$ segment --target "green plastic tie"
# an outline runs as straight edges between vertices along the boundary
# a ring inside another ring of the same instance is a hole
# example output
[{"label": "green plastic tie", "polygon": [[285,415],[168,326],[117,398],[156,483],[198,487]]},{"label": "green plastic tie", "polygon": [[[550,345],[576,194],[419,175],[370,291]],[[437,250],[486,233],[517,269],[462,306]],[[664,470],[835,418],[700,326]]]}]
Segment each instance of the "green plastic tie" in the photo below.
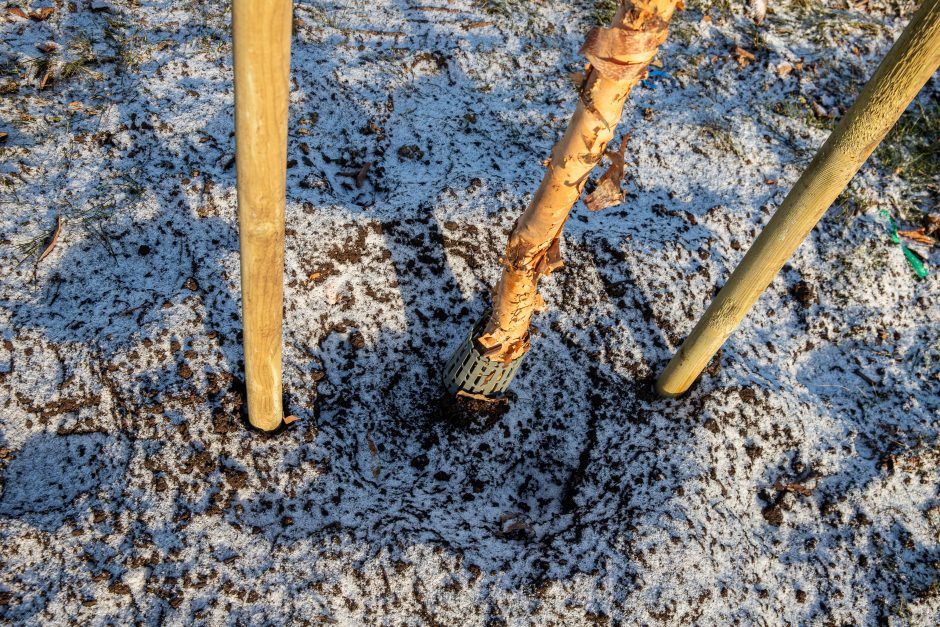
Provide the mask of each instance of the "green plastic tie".
[{"label": "green plastic tie", "polygon": [[900,246],[905,257],[918,277],[923,278],[928,277],[928,270],[918,256],[907,247],[903,243],[900,238],[895,221],[886,210],[882,209],[879,214],[884,221],[886,229],[890,235],[892,240]]}]

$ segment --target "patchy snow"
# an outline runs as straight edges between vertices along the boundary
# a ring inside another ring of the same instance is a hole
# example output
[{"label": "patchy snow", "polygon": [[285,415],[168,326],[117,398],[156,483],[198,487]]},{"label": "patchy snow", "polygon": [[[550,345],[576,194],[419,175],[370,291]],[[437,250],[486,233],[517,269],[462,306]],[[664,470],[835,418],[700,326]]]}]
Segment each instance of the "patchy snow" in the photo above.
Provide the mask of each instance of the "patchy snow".
[{"label": "patchy snow", "polygon": [[[681,400],[658,400],[649,386],[826,136],[830,113],[844,110],[912,13],[910,5],[771,3],[765,22],[755,27],[739,5],[693,3],[678,15],[660,57],[666,71],[635,90],[620,127],[629,131],[627,202],[595,215],[578,205],[565,231],[566,270],[543,282],[547,305],[508,407],[474,414],[438,403],[441,365],[484,309],[505,236],[540,180],[542,164],[577,98],[567,76],[584,65],[576,51],[601,2],[301,2],[295,8],[287,215],[285,391],[298,423],[272,437],[244,428],[228,4],[222,1],[9,4],[2,19],[0,149],[0,616],[12,623],[317,624],[935,624],[940,607],[940,426],[939,255],[925,246],[931,276],[918,281],[877,217],[885,208],[909,228],[935,207],[938,180],[918,180],[872,160],[791,260],[697,386]],[[940,85],[935,77],[914,106],[937,116]],[[47,258],[33,264],[60,215],[64,228]],[[56,7],[45,22],[19,18],[9,7],[31,10]],[[362,189],[349,176],[372,162]],[[56,42],[51,64],[35,45]],[[738,61],[737,45],[756,56]]]}]

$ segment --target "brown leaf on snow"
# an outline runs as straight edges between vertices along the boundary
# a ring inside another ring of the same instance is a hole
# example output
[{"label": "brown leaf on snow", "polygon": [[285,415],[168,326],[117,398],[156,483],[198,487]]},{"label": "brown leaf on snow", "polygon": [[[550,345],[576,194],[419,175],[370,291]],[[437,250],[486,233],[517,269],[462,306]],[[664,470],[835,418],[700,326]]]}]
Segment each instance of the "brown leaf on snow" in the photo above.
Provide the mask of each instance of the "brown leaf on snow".
[{"label": "brown leaf on snow", "polygon": [[45,54],[48,54],[56,50],[58,46],[55,42],[47,41],[48,42],[37,43],[36,48]]},{"label": "brown leaf on snow", "polygon": [[47,87],[53,76],[52,69],[48,69],[45,73],[40,81],[38,88],[39,90],[43,90]]},{"label": "brown leaf on snow", "polygon": [[756,61],[755,55],[747,50],[737,45],[734,49],[734,53],[739,64],[742,67],[746,66],[749,62]]},{"label": "brown leaf on snow", "polygon": [[[803,496],[810,496],[816,486],[815,482],[811,487],[809,487],[799,482],[785,483],[778,479],[773,486],[776,490],[783,492],[790,492],[797,493]],[[815,475],[811,478],[815,479]]]},{"label": "brown leaf on snow", "polygon": [[47,256],[51,253],[55,246],[59,237],[61,231],[62,223],[61,215],[58,215],[56,221],[56,225],[54,230],[48,240],[48,242],[39,256],[36,260],[35,265],[37,265]]},{"label": "brown leaf on snow", "polygon": [[7,8],[8,13],[23,19],[28,19],[26,14],[21,8],[17,7]]},{"label": "brown leaf on snow", "polygon": [[925,233],[926,227],[922,227],[912,230],[899,230],[898,235],[918,242],[929,246],[933,246],[936,243],[934,239]]},{"label": "brown leaf on snow", "polygon": [[605,154],[611,161],[610,167],[602,174],[594,191],[585,198],[585,204],[590,211],[597,211],[623,203],[624,195],[621,186],[624,174],[625,150],[631,134],[627,133],[622,140],[618,150],[609,151]]},{"label": "brown leaf on snow", "polygon": [[357,188],[362,188],[366,180],[367,175],[370,168],[372,164],[371,162],[365,162],[360,169],[356,175],[355,179],[355,183]]},{"label": "brown leaf on snow", "polygon": [[378,451],[376,446],[372,438],[370,433],[367,432],[366,437],[370,453],[374,457],[378,456]]},{"label": "brown leaf on snow", "polygon": [[0,132],[0,142],[5,142],[8,138],[8,133],[6,132]]},{"label": "brown leaf on snow", "polygon": [[501,515],[498,522],[497,536],[510,538],[514,537],[520,539],[534,537],[534,529],[523,513],[507,513]]},{"label": "brown leaf on snow", "polygon": [[44,21],[50,18],[54,12],[54,8],[50,7],[45,7],[36,10],[29,13],[29,18],[35,21]]},{"label": "brown leaf on snow", "polygon": [[817,117],[823,119],[831,117],[830,114],[821,104],[814,100],[811,100],[810,103],[814,113]]},{"label": "brown leaf on snow", "polygon": [[778,77],[783,78],[790,74],[794,69],[793,65],[787,62],[783,62],[778,65],[776,69],[776,73]]}]

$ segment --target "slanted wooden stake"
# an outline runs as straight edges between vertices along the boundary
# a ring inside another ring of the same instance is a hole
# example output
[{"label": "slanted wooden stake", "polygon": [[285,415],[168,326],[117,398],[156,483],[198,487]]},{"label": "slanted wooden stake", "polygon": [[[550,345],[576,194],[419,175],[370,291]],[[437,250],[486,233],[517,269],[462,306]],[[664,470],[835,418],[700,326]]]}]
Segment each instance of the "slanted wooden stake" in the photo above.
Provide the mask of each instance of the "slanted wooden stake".
[{"label": "slanted wooden stake", "polygon": [[848,111],[778,209],[658,380],[657,388],[661,395],[674,396],[685,392],[750,309],[786,261],[801,243],[890,129],[940,64],[940,0],[926,0]]},{"label": "slanted wooden stake", "polygon": [[291,0],[233,0],[233,19],[237,188],[241,258],[241,275],[245,370],[249,419],[252,425],[263,430],[275,430],[282,422],[282,346],[284,225],[291,13]]},{"label": "slanted wooden stake", "polygon": [[536,289],[539,279],[562,266],[559,245],[562,228],[573,205],[579,198],[590,171],[603,157],[621,116],[624,103],[633,86],[645,76],[647,66],[667,36],[667,25],[676,7],[677,0],[624,0],[609,27],[591,30],[581,51],[591,63],[580,89],[581,98],[564,135],[554,147],[546,173],[530,205],[516,223],[501,261],[504,266],[500,280],[494,289],[492,313],[482,334],[477,339],[486,350],[483,355],[492,360],[508,363],[525,353],[529,349],[528,334],[531,317],[544,304]]}]

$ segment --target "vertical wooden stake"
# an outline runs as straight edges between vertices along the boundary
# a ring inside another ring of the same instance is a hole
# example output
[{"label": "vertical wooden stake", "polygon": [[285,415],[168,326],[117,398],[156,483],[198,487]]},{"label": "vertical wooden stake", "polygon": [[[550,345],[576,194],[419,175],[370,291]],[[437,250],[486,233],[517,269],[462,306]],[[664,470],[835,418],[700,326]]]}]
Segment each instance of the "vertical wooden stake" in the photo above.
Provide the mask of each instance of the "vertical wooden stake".
[{"label": "vertical wooden stake", "polygon": [[781,268],[887,133],[940,64],[940,0],[925,0],[860,94],[788,195],[660,377],[657,383],[659,393],[666,396],[676,396],[686,391],[718,349],[731,334]]},{"label": "vertical wooden stake", "polygon": [[233,0],[233,22],[237,190],[239,221],[244,353],[249,422],[258,429],[275,430],[282,422],[282,349],[284,222],[291,22],[292,0]]}]

